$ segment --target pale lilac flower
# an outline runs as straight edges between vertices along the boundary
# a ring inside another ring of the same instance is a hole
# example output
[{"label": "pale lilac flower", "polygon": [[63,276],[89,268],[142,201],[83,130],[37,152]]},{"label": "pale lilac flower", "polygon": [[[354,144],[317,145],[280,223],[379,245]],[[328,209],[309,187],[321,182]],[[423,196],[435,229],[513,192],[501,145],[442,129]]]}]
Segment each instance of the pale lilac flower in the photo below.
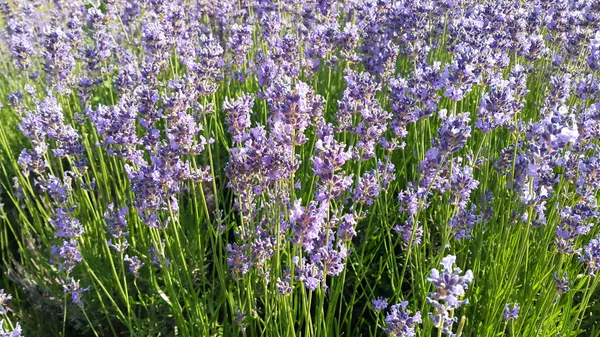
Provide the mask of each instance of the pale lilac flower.
[{"label": "pale lilac flower", "polygon": [[22,331],[21,327],[19,323],[16,323],[14,329],[11,331],[4,330],[4,319],[0,319],[0,337],[21,337]]},{"label": "pale lilac flower", "polygon": [[435,313],[428,313],[435,327],[442,329],[445,334],[452,335],[451,326],[457,321],[457,317],[451,317],[451,312],[468,303],[468,299],[462,299],[465,295],[465,291],[474,278],[473,274],[471,270],[467,270],[461,277],[462,269],[453,267],[456,257],[448,254],[441,262],[443,269],[441,272],[434,268],[427,280],[435,286],[436,292],[430,294],[426,299],[429,304],[433,305],[435,309]]},{"label": "pale lilac flower", "polygon": [[470,120],[469,113],[467,112],[456,115],[447,116],[447,112],[444,110],[439,113],[442,120],[441,128],[438,128],[438,133],[439,151],[443,154],[454,153],[464,147],[467,141],[471,136],[471,128],[469,124]]},{"label": "pale lilac flower", "polygon": [[388,306],[388,302],[386,298],[380,297],[379,298],[373,299],[371,301],[373,309],[373,310],[378,311],[386,309]]},{"label": "pale lilac flower", "polygon": [[[5,293],[4,289],[0,289],[0,315],[5,315],[8,311],[7,305],[8,301],[12,299],[12,295]],[[1,328],[1,324],[0,326]]]},{"label": "pale lilac flower", "polygon": [[415,329],[416,325],[422,322],[420,312],[416,312],[413,316],[409,316],[411,312],[406,310],[408,304],[407,300],[400,303],[401,304],[392,305],[390,312],[386,316],[385,320],[387,327],[383,330],[389,335],[395,337],[412,337],[416,336]]}]

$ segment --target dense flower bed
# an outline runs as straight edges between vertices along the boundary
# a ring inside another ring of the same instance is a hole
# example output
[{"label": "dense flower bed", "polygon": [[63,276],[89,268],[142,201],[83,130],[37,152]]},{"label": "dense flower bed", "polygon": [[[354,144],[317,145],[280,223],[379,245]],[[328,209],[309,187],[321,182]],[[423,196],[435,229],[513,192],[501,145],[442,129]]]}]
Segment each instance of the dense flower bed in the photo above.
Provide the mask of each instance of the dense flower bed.
[{"label": "dense flower bed", "polygon": [[433,0],[268,1],[140,0],[18,0],[1,2],[0,148],[1,172],[0,249],[1,255],[0,336],[431,336],[590,336],[598,333],[597,273],[600,268],[599,191],[600,185],[600,2],[596,0],[517,1]]}]

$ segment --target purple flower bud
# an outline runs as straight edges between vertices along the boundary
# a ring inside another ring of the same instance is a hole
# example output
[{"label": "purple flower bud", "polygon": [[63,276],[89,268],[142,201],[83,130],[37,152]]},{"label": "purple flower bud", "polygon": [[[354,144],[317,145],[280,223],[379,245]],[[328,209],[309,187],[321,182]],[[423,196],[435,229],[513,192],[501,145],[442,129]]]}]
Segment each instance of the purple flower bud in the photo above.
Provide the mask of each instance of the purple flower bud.
[{"label": "purple flower bud", "polygon": [[239,246],[235,243],[227,245],[227,249],[228,255],[227,262],[236,279],[241,279],[242,275],[247,274],[251,265],[250,258],[247,252],[248,248],[246,244]]},{"label": "purple flower bud", "polygon": [[52,218],[50,221],[55,230],[55,236],[59,238],[75,238],[80,236],[84,233],[84,228],[78,220],[72,216],[72,210],[61,208],[56,208],[55,210],[56,214]]},{"label": "purple flower bud", "polygon": [[356,236],[356,232],[355,227],[357,223],[356,216],[353,214],[345,214],[342,218],[342,220],[338,228],[337,234],[341,241],[347,242],[352,241],[352,238]]},{"label": "purple flower bud", "polygon": [[304,257],[302,260],[296,259],[295,263],[296,265],[296,274],[295,279],[302,282],[306,288],[312,291],[316,290],[323,281],[324,281],[323,268],[322,264],[313,262],[308,263]]},{"label": "purple flower bud", "polygon": [[450,203],[458,206],[462,209],[466,208],[466,206],[470,199],[471,192],[479,186],[479,182],[473,178],[473,168],[467,165],[461,166],[456,161],[452,167],[452,174],[450,178],[450,189],[452,192]]},{"label": "purple flower bud", "polygon": [[475,224],[480,223],[483,219],[482,214],[476,214],[476,206],[472,205],[470,209],[464,208],[460,209],[458,214],[449,220],[449,225],[452,229],[452,231],[456,240],[466,239],[470,239],[472,230]]},{"label": "purple flower bud", "polygon": [[[149,248],[149,253],[152,260],[152,264],[156,266],[157,267],[161,267],[162,265],[160,256],[163,254],[165,245],[165,240],[163,239],[160,246],[161,251],[158,251],[157,248],[153,242],[152,245],[150,249]],[[170,265],[170,260],[165,258],[165,261],[166,265]]]},{"label": "purple flower bud", "polygon": [[291,213],[290,219],[294,233],[294,236],[291,241],[296,244],[303,245],[308,249],[312,246],[313,242],[319,235],[327,217],[325,206],[327,204],[321,204],[321,207],[316,201],[311,201],[307,207],[301,206],[301,200],[295,200]]},{"label": "purple flower bud", "polygon": [[600,69],[600,31],[597,31],[594,36],[590,40],[589,46],[590,52],[589,57],[588,55],[587,63],[591,70],[594,71]]},{"label": "purple flower bud", "polygon": [[459,43],[455,48],[456,53],[452,63],[445,68],[443,77],[447,82],[444,94],[447,97],[455,101],[460,101],[467,93],[471,91],[473,84],[478,84],[481,80],[482,69],[478,65],[480,56],[482,56],[478,50],[465,43]]}]

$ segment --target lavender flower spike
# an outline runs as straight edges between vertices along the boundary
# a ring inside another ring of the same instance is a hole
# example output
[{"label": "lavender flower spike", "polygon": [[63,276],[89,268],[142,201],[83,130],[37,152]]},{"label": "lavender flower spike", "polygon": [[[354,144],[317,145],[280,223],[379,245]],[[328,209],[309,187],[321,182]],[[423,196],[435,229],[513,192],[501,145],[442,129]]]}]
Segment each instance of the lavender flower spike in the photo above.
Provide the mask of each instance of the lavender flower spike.
[{"label": "lavender flower spike", "polygon": [[378,311],[386,309],[388,306],[388,300],[382,297],[378,297],[380,298],[372,299],[371,301],[373,310]]},{"label": "lavender flower spike", "polygon": [[468,299],[460,301],[459,298],[461,298],[465,295],[465,291],[468,287],[468,284],[472,282],[474,278],[473,274],[471,270],[467,270],[463,276],[460,276],[461,271],[460,267],[452,269],[457,257],[448,254],[441,262],[443,268],[442,272],[434,268],[427,279],[427,281],[432,283],[436,287],[437,291],[436,293],[431,293],[430,296],[434,299],[440,301],[444,301],[448,304],[450,308],[455,309],[463,305],[468,303]]},{"label": "lavender flower spike", "polygon": [[505,307],[505,311],[503,316],[506,321],[508,321],[512,319],[514,320],[518,319],[518,315],[520,310],[520,307],[518,303],[516,303],[512,304],[512,310],[511,308],[511,304],[507,303]]},{"label": "lavender flower spike", "polygon": [[244,139],[245,130],[251,126],[250,114],[254,103],[254,97],[243,93],[239,98],[232,100],[225,98],[223,105],[223,109],[226,113],[226,117],[225,122],[228,127],[228,132],[232,135],[234,142],[242,142]]},{"label": "lavender flower spike", "polygon": [[143,262],[136,256],[129,257],[129,255],[125,255],[124,260],[125,261],[129,263],[129,268],[130,272],[134,274],[135,278],[139,276],[139,270],[146,264]]},{"label": "lavender flower spike", "polygon": [[72,303],[83,307],[82,297],[85,292],[89,291],[90,287],[89,286],[85,288],[81,288],[80,284],[80,280],[76,280],[69,276],[68,280],[62,281],[64,291],[70,293],[72,297]]},{"label": "lavender flower spike", "polygon": [[408,305],[408,301],[404,301],[399,304],[392,305],[390,310],[385,319],[387,327],[383,330],[389,335],[395,337],[412,337],[416,336],[415,329],[415,325],[422,322],[420,312],[416,312],[413,316],[409,316],[410,312],[405,310]]},{"label": "lavender flower spike", "polygon": [[[7,313],[8,312],[8,308],[6,306],[7,302],[12,299],[12,295],[8,294],[4,292],[4,289],[0,289],[0,315],[3,315]],[[0,326],[1,328],[1,324]]]},{"label": "lavender flower spike", "polygon": [[590,242],[585,246],[580,254],[579,260],[587,264],[589,272],[591,276],[596,277],[596,273],[600,268],[600,234],[595,238],[590,240]]},{"label": "lavender flower spike", "polygon": [[461,277],[462,269],[453,267],[456,257],[448,254],[441,262],[443,268],[442,272],[434,268],[427,280],[433,284],[436,289],[436,293],[430,293],[430,297],[426,299],[429,304],[433,305],[435,309],[435,313],[428,313],[433,324],[445,334],[453,336],[451,328],[453,324],[457,321],[457,317],[453,317],[452,312],[459,307],[468,303],[468,299],[460,300],[464,295],[469,283],[473,281],[474,277],[471,270],[466,271]]}]

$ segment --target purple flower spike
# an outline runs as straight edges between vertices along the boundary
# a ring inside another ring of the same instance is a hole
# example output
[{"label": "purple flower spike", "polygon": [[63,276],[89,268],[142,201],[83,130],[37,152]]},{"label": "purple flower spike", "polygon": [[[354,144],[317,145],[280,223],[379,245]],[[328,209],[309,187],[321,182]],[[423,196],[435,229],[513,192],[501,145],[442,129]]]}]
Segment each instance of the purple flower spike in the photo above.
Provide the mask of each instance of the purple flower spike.
[{"label": "purple flower spike", "polygon": [[[4,315],[8,312],[8,308],[6,306],[8,302],[8,301],[12,299],[12,295],[8,294],[4,292],[4,289],[0,289],[0,315]],[[0,327],[2,326],[0,323]]]},{"label": "purple flower spike", "polygon": [[139,276],[139,270],[146,264],[142,261],[136,256],[128,257],[130,256],[126,255],[125,254],[124,261],[129,263],[129,268],[130,272],[134,274],[135,278]]},{"label": "purple flower spike", "polygon": [[405,310],[408,305],[408,301],[404,301],[399,304],[392,305],[390,310],[385,319],[387,326],[384,330],[388,335],[395,337],[412,337],[416,336],[415,327],[417,324],[422,322],[420,312],[416,312],[411,318],[410,311]]},{"label": "purple flower spike", "polygon": [[568,274],[565,273],[562,278],[558,278],[558,272],[554,272],[554,278],[556,285],[556,290],[559,296],[566,293],[570,290],[570,285],[572,282],[568,280]]},{"label": "purple flower spike", "polygon": [[455,153],[465,146],[467,139],[471,137],[471,128],[469,125],[470,118],[469,117],[469,111],[458,115],[445,116],[446,112],[441,110],[442,123],[441,126],[438,130],[439,140],[439,150],[442,154]]},{"label": "purple flower spike", "polygon": [[379,298],[371,300],[373,310],[378,311],[386,309],[388,307],[388,303],[387,299],[383,298],[384,297],[379,297]]},{"label": "purple flower spike", "polygon": [[596,273],[600,268],[600,235],[598,235],[587,244],[579,254],[579,260],[584,263],[588,266],[588,270],[591,276],[596,277]]},{"label": "purple flower spike", "polygon": [[504,315],[503,316],[506,321],[510,320],[514,320],[518,319],[518,316],[520,308],[519,304],[515,303],[512,305],[512,309],[510,308],[512,304],[508,303],[507,303],[505,307]]},{"label": "purple flower spike", "polygon": [[405,225],[397,225],[394,227],[394,231],[398,232],[402,237],[404,247],[407,248],[411,245],[411,237],[412,239],[412,245],[419,245],[422,243],[423,227],[417,223],[416,228],[413,228],[413,218],[409,218],[409,219]]},{"label": "purple flower spike", "polygon": [[80,286],[80,280],[76,280],[70,277],[65,281],[63,281],[63,288],[65,292],[71,293],[72,297],[72,303],[78,305],[83,306],[82,296],[85,292],[89,291],[90,287],[82,288]]},{"label": "purple flower spike", "polygon": [[254,103],[254,97],[243,93],[240,97],[234,100],[230,100],[226,97],[223,105],[223,109],[226,114],[225,122],[228,126],[228,132],[232,135],[234,142],[241,143],[244,139],[245,130],[251,126],[250,114]]},{"label": "purple flower spike", "polygon": [[451,312],[468,303],[468,299],[461,300],[464,296],[469,283],[473,281],[474,277],[471,270],[467,270],[463,276],[461,276],[462,270],[459,268],[453,268],[456,258],[455,256],[449,255],[442,259],[441,265],[444,267],[441,272],[437,269],[432,269],[430,276],[426,280],[435,286],[436,292],[430,294],[426,301],[435,307],[435,313],[429,313],[430,318],[435,326],[439,329],[442,329],[445,334],[452,335],[451,326],[457,321],[457,317],[452,318]]},{"label": "purple flower spike", "polygon": [[59,263],[58,266],[59,270],[63,270],[70,273],[77,264],[83,260],[79,250],[79,246],[77,241],[75,239],[71,238],[72,239],[63,241],[61,247],[55,246],[52,247],[52,255],[59,259]]}]

